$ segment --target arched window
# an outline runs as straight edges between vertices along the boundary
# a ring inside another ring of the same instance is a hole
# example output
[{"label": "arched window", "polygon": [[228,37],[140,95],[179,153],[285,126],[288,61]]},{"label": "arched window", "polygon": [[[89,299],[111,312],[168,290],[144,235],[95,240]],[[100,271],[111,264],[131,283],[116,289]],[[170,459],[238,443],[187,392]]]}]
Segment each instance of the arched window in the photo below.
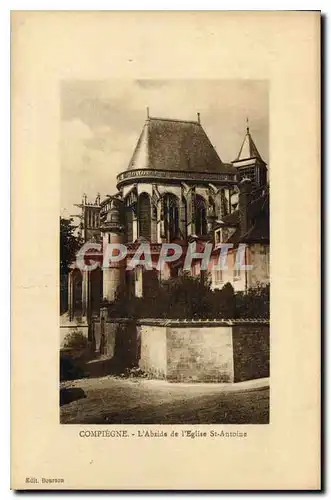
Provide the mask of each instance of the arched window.
[{"label": "arched window", "polygon": [[133,225],[136,217],[137,211],[137,193],[136,189],[131,190],[125,199],[125,217],[126,237],[126,241],[129,243],[133,242],[134,236],[134,229]]},{"label": "arched window", "polygon": [[181,216],[180,227],[181,237],[186,240],[187,234],[187,202],[185,197],[183,195],[181,198]]},{"label": "arched window", "polygon": [[131,243],[133,240],[133,212],[131,207],[125,207],[126,230],[126,238],[128,243]]},{"label": "arched window", "polygon": [[128,243],[132,243],[133,239],[133,212],[131,207],[125,207],[125,216],[126,236],[126,240]]},{"label": "arched window", "polygon": [[203,197],[199,195],[196,195],[195,200],[195,230],[196,234],[200,236],[208,234],[207,233],[207,220],[206,205],[205,201]]},{"label": "arched window", "polygon": [[76,315],[81,315],[82,311],[82,274],[76,267],[71,273],[71,284],[72,288],[71,293],[71,316],[73,317]]},{"label": "arched window", "polygon": [[209,196],[208,199],[208,209],[209,215],[214,216],[216,215],[216,208],[214,198],[211,196]]},{"label": "arched window", "polygon": [[149,195],[143,192],[139,197],[138,204],[138,210],[139,232],[139,236],[147,239],[151,239],[151,205]]},{"label": "arched window", "polygon": [[179,237],[179,202],[177,197],[172,194],[168,193],[163,196],[164,225],[164,231],[166,239],[170,242]]}]

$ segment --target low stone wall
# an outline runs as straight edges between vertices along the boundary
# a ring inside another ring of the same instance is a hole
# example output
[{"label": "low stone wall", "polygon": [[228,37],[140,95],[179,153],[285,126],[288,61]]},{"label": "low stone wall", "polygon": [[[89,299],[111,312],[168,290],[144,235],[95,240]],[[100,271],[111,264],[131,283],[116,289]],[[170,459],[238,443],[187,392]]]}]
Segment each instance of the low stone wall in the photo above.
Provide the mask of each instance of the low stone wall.
[{"label": "low stone wall", "polygon": [[145,372],[156,378],[160,378],[176,382],[235,382],[269,376],[269,325],[267,321],[252,320],[238,321],[183,321],[148,319],[132,321],[124,319],[103,320],[93,322],[93,334],[96,350],[114,359],[123,369],[138,366]]},{"label": "low stone wall", "polygon": [[170,326],[167,329],[167,380],[190,382],[233,382],[233,368],[232,345],[231,327],[227,326],[221,327],[213,326],[199,327],[191,325],[182,327]]},{"label": "low stone wall", "polygon": [[269,377],[269,363],[270,341],[270,333],[268,324],[253,324],[234,325],[232,329],[233,355],[234,361],[234,380],[235,382],[265,377]]},{"label": "low stone wall", "polygon": [[245,380],[269,376],[269,323],[261,321],[188,321],[140,320],[138,327],[140,342],[140,356],[139,367],[156,378],[165,378],[170,381],[179,382],[237,382]]},{"label": "low stone wall", "polygon": [[168,370],[167,369],[167,327],[163,325],[147,325],[143,324],[141,325],[137,325],[138,338],[140,339],[140,347],[139,366],[143,371],[152,375],[158,378],[166,378]]}]

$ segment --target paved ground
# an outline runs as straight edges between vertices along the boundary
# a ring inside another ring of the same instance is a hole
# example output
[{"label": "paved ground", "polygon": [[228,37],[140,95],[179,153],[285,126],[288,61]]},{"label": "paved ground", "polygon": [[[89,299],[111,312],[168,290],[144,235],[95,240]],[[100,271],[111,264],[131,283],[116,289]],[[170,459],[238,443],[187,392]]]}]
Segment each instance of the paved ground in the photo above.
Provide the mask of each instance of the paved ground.
[{"label": "paved ground", "polygon": [[122,424],[127,423],[140,424],[201,424],[205,423],[232,424],[250,423],[265,424],[269,422],[269,391],[267,378],[235,384],[178,384],[161,381],[133,378],[124,379],[108,376],[99,378],[85,379],[61,383],[60,399],[61,403],[61,423],[83,424]]}]

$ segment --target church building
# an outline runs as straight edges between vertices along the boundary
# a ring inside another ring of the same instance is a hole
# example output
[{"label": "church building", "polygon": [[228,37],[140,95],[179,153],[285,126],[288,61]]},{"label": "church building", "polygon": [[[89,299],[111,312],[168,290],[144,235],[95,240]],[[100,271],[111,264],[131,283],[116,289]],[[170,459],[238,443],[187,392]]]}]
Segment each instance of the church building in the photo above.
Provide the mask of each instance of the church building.
[{"label": "church building", "polygon": [[[127,270],[126,262],[111,262],[108,268],[82,272],[74,263],[69,278],[69,313],[71,318],[78,314],[85,316],[97,314],[102,300],[113,301],[120,289],[126,288],[126,292],[139,297],[148,294],[158,281],[177,276],[181,271],[183,259],[167,265],[161,270],[157,270],[156,266],[163,243],[176,243],[182,247],[184,257],[188,246],[193,240],[203,246],[206,242],[218,243],[231,242],[236,246],[240,243],[249,243],[260,261],[260,254],[264,256],[263,281],[268,282],[269,236],[269,196],[267,182],[267,168],[254,142],[248,127],[237,158],[230,163],[223,162],[210,141],[200,122],[200,113],[194,121],[147,117],[127,169],[117,175],[117,192],[101,200],[99,194],[93,202],[88,201],[86,195],[78,206],[81,210],[81,234],[85,242],[124,243],[127,248],[127,259],[133,256],[141,242],[149,242],[152,254],[153,269],[148,271],[139,266],[132,270]],[[239,289],[246,289],[255,283],[254,279],[234,279],[233,275],[216,275],[211,271],[212,288],[217,288],[229,281]],[[191,273],[199,274],[199,268],[195,266]],[[217,247],[213,254],[215,259],[217,254]]]}]

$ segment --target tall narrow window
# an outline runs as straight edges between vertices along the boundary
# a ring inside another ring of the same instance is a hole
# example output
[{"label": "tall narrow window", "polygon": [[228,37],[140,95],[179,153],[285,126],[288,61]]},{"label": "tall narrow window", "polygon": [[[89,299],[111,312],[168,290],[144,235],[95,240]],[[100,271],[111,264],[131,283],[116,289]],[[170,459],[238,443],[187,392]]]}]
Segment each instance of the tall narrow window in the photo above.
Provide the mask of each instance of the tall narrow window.
[{"label": "tall narrow window", "polygon": [[147,239],[151,239],[151,205],[149,196],[145,192],[139,196],[138,204],[139,204],[138,210],[139,230],[139,236]]},{"label": "tall narrow window", "polygon": [[223,282],[223,271],[221,270],[216,270],[214,271],[215,283],[218,284],[219,284]]},{"label": "tall narrow window", "polygon": [[180,230],[181,234],[179,235],[184,239],[186,239],[187,235],[187,202],[185,197],[183,196],[182,195],[181,202],[181,213]]},{"label": "tall narrow window", "polygon": [[178,200],[176,196],[172,194],[165,194],[163,198],[164,214],[164,228],[166,239],[170,242],[177,238],[179,233],[179,205]]},{"label": "tall narrow window", "polygon": [[133,241],[133,212],[132,208],[127,206],[126,209],[125,213],[126,219],[126,230],[127,242],[130,243]]},{"label": "tall narrow window", "polygon": [[195,230],[196,234],[200,236],[208,234],[207,233],[207,220],[206,205],[205,201],[203,197],[199,195],[196,195],[195,200]]}]

